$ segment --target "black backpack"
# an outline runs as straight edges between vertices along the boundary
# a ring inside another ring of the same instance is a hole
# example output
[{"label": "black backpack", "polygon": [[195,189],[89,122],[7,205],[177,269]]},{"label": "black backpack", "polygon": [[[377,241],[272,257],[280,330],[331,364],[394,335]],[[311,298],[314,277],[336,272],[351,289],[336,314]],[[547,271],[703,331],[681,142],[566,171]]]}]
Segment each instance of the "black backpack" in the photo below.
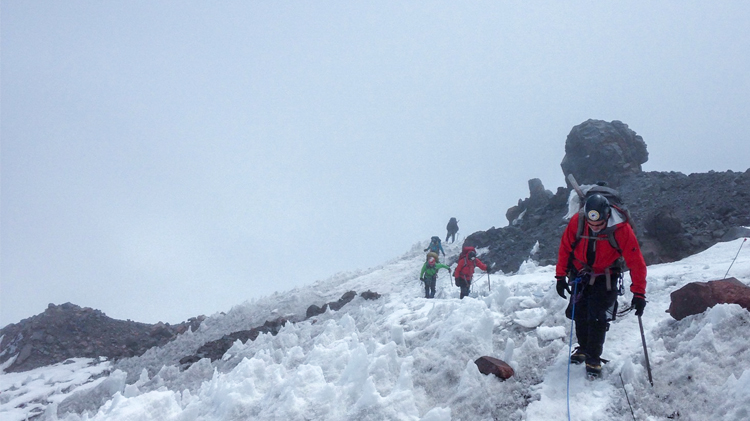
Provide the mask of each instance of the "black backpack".
[{"label": "black backpack", "polygon": [[[632,219],[629,212],[617,190],[607,187],[605,182],[600,182],[590,187],[585,192],[578,185],[570,174],[569,179],[571,183],[576,191],[579,202],[578,219],[578,225],[576,233],[576,238],[572,245],[571,252],[568,261],[568,271],[570,272],[573,267],[574,251],[582,238],[586,238],[590,240],[600,241],[605,239],[598,236],[593,237],[584,235],[585,227],[585,223],[584,206],[587,199],[594,194],[599,194],[605,197],[609,202],[613,214],[617,212],[616,218],[621,218],[633,228]],[[606,234],[606,239],[609,243],[621,256],[607,269],[607,279],[609,276],[609,271],[615,269],[620,274],[620,288],[621,290],[622,275],[629,270],[622,256],[622,250],[617,241],[614,234],[621,222],[607,227],[599,233],[599,235]],[[608,278],[608,290],[611,288],[610,283]],[[610,214],[610,219],[614,216]]]},{"label": "black backpack", "polygon": [[[584,206],[587,199],[594,194],[599,194],[605,197],[608,201],[612,210],[618,212],[620,217],[633,228],[632,219],[628,210],[620,196],[618,191],[612,188],[606,187],[606,183],[600,182],[586,190],[583,197],[579,197],[579,212],[578,226],[576,234],[576,239],[574,243],[573,248],[577,245],[581,238],[584,238],[585,221]],[[614,232],[617,228],[617,225],[608,227],[601,231],[600,234],[606,234],[609,244],[622,255],[622,251],[614,236]],[[596,237],[588,237],[589,239],[602,240],[602,238]]]}]

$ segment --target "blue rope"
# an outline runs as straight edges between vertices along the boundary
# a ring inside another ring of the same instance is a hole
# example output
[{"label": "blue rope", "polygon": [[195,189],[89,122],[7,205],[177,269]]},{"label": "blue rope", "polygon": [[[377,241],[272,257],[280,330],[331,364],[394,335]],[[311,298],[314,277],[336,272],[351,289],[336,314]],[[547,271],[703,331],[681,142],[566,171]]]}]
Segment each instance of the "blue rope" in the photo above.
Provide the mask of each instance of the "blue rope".
[{"label": "blue rope", "polygon": [[577,286],[581,279],[578,277],[573,281],[574,287],[573,293],[571,296],[572,307],[571,322],[571,326],[569,340],[569,348],[567,370],[567,388],[566,392],[568,421],[570,421],[570,392],[569,394],[570,386],[570,356],[572,353],[572,340],[574,328],[575,314],[575,298],[577,291]]}]

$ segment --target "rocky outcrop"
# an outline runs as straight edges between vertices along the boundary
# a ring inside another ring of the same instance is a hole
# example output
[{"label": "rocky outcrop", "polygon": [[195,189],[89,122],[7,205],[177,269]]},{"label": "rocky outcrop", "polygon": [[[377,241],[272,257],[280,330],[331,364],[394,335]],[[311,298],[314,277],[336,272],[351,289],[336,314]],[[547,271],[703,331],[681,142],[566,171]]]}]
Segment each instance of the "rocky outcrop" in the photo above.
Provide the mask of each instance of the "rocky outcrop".
[{"label": "rocky outcrop", "polygon": [[[345,305],[355,298],[357,294],[355,291],[349,291],[343,295],[339,300],[327,303],[320,306],[314,304],[308,307],[306,314],[306,318],[314,317],[314,316],[325,313],[329,309],[336,311],[340,310]],[[380,294],[368,290],[360,294],[361,297],[366,300],[375,300],[380,298]]]},{"label": "rocky outcrop", "polygon": [[94,358],[103,357],[115,359],[141,355],[151,347],[164,345],[177,335],[191,329],[195,331],[205,317],[201,316],[176,325],[161,323],[149,324],[112,319],[102,312],[88,307],[83,308],[70,303],[59,305],[50,304],[43,313],[23,320],[16,324],[11,324],[0,330],[0,363],[16,355],[15,361],[4,371],[11,372],[19,372],[64,361],[76,357]]},{"label": "rocky outcrop", "polygon": [[[223,357],[223,356],[238,339],[245,344],[248,340],[254,341],[260,333],[268,333],[275,336],[286,323],[295,321],[284,318],[279,318],[271,321],[267,321],[261,326],[246,330],[234,332],[219,339],[214,341],[208,342],[199,348],[195,354],[184,357],[179,361],[182,369],[186,369],[203,358],[208,358],[214,361]],[[337,301],[327,303],[320,307],[316,305],[311,305],[307,310],[306,315],[306,319],[325,313],[329,309],[337,311],[350,302],[358,295],[355,291],[348,291]],[[368,290],[359,295],[366,300],[374,300],[379,298],[380,294]]]},{"label": "rocky outcrop", "polygon": [[[707,249],[720,241],[727,241],[749,235],[745,227],[750,225],[750,169],[744,172],[713,172],[686,175],[678,172],[643,172],[640,166],[648,156],[643,139],[619,122],[606,123],[590,120],[573,129],[568,138],[561,182],[566,182],[565,175],[571,172],[581,184],[606,181],[618,190],[628,209],[647,264],[672,262]],[[541,265],[556,264],[561,235],[567,223],[563,218],[568,212],[567,201],[571,188],[559,187],[551,197],[538,180],[530,180],[530,197],[520,201],[506,213],[510,226],[473,233],[465,239],[464,245],[489,249],[481,258],[493,264],[493,271],[501,270],[507,273],[516,271],[525,260],[532,257]],[[594,158],[600,160],[613,159],[614,165],[602,167],[585,162]],[[598,148],[609,152],[595,152],[589,147],[598,143]],[[580,154],[571,147],[579,144],[585,152]],[[538,248],[533,257],[529,254],[538,241]],[[621,139],[614,140],[615,133],[622,133]]]},{"label": "rocky outcrop", "polygon": [[670,294],[671,303],[667,311],[675,320],[680,320],[688,316],[702,313],[717,304],[737,304],[750,311],[750,288],[735,278],[726,279],[706,282],[692,282],[675,291]]},{"label": "rocky outcrop", "polygon": [[[11,324],[0,330],[0,364],[14,357],[14,361],[4,371],[18,372],[58,363],[75,357],[118,359],[139,356],[152,347],[164,345],[189,329],[196,331],[206,316],[200,316],[176,325],[166,323],[149,324],[112,319],[99,310],[83,308],[68,302],[59,306],[52,304],[42,313],[15,324]],[[192,355],[183,358],[180,363],[184,369],[203,358],[218,359],[238,340],[244,342],[255,339],[262,333],[276,334],[286,323],[295,321],[285,318],[277,318],[252,329],[234,332],[217,340],[206,343]],[[357,293],[349,290],[339,300],[324,304],[322,308],[312,305],[308,310],[307,318],[323,313],[328,309],[338,310],[355,298]],[[381,295],[368,290],[359,295],[366,300],[377,300]],[[313,311],[314,307],[323,311]]]},{"label": "rocky outcrop", "polygon": [[234,332],[217,340],[208,342],[199,348],[194,355],[185,357],[180,360],[181,367],[184,369],[203,358],[208,358],[212,361],[219,359],[226,353],[237,340],[243,343],[247,342],[248,340],[253,341],[262,333],[268,333],[276,336],[279,331],[289,320],[282,318],[278,318],[270,321],[267,321],[261,326],[246,330]]},{"label": "rocky outcrop", "polygon": [[593,184],[600,180],[607,180],[610,185],[617,186],[622,177],[640,173],[642,169],[641,165],[649,159],[645,141],[625,124],[619,121],[608,122],[590,119],[577,126],[573,127],[566,140],[565,149],[566,153],[561,165],[564,174],[574,174],[578,182],[582,184]]},{"label": "rocky outcrop", "polygon": [[565,204],[567,199],[566,192],[562,187],[558,188],[557,194],[554,194],[550,191],[545,189],[540,179],[532,179],[528,182],[530,194],[529,198],[522,200],[519,199],[518,205],[508,209],[505,216],[512,225],[518,223],[520,219],[527,211],[531,213],[536,213],[551,205],[554,207],[560,206]]}]

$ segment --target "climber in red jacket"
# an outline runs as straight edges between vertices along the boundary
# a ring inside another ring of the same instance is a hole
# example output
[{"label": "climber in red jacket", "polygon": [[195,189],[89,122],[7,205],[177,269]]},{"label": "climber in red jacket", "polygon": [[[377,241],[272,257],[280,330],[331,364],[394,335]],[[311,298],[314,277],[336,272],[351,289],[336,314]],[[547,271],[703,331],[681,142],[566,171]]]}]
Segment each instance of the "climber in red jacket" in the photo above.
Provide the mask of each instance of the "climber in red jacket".
[{"label": "climber in red jacket", "polygon": [[[566,291],[572,296],[566,314],[567,318],[574,318],[578,346],[570,357],[571,363],[579,364],[585,362],[588,376],[595,377],[601,376],[601,357],[606,332],[617,311],[618,282],[623,271],[620,256],[630,270],[632,299],[632,305],[638,316],[642,315],[646,304],[645,296],[647,268],[636,237],[626,217],[616,208],[611,207],[606,197],[600,194],[593,194],[586,200],[583,212],[573,216],[562,236],[556,269],[556,290],[563,299]],[[571,290],[571,284],[576,290],[574,295]],[[585,224],[578,222],[585,217]]]},{"label": "climber in red jacket", "polygon": [[461,291],[460,296],[461,299],[469,295],[470,289],[475,267],[479,267],[482,271],[487,271],[487,266],[480,260],[476,256],[476,252],[475,247],[465,246],[459,256],[456,269],[454,271],[455,284],[460,287]]}]

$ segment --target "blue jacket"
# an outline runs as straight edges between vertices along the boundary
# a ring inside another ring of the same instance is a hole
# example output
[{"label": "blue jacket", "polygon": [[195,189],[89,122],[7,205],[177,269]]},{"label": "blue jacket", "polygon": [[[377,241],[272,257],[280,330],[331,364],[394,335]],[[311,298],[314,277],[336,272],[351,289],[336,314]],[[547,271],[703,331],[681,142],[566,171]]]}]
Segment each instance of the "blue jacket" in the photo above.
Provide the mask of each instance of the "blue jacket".
[{"label": "blue jacket", "polygon": [[428,247],[428,248],[423,251],[436,252],[434,253],[442,252],[443,256],[445,256],[445,253],[440,242],[431,242]]}]

